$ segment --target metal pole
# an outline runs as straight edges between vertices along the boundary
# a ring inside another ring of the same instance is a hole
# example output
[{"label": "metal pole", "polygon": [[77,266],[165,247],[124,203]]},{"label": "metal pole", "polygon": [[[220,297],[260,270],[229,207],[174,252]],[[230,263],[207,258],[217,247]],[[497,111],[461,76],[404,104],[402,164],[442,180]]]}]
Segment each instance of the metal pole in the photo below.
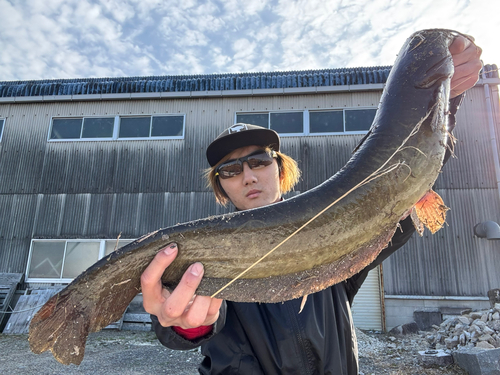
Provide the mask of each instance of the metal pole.
[{"label": "metal pole", "polygon": [[[493,160],[495,169],[495,173],[497,184],[497,190],[500,200],[500,163],[498,150],[496,138],[495,127],[493,115],[493,111],[491,103],[490,94],[490,89],[489,84],[485,83],[484,86],[485,98],[485,102],[487,110],[487,115],[490,135],[491,147],[492,145]],[[482,78],[486,81],[486,75],[483,68]]]}]

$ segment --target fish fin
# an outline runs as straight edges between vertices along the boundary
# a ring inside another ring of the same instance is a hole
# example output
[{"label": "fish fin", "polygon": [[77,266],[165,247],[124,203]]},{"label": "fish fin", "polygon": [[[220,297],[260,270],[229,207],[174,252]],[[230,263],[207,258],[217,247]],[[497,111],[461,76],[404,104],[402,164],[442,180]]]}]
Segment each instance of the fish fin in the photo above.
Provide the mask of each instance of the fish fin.
[{"label": "fish fin", "polygon": [[83,278],[54,295],[33,317],[30,323],[28,340],[32,351],[37,354],[50,350],[59,363],[67,365],[71,363],[79,365],[83,359],[87,337],[90,332],[96,332],[121,318],[127,307],[139,290],[139,286],[132,285],[130,280],[103,288],[101,283],[92,283]]},{"label": "fish fin", "polygon": [[423,232],[423,226],[427,227],[431,232],[433,234],[437,232],[444,225],[446,217],[446,213],[449,209],[444,203],[441,197],[437,193],[430,189],[415,205],[412,209],[411,214],[412,219],[415,226],[421,236]]},{"label": "fish fin", "polygon": [[415,207],[412,207],[410,214],[411,219],[414,226],[418,234],[422,237],[423,235],[424,229],[424,225],[420,219],[419,218],[416,211]]},{"label": "fish fin", "polygon": [[359,142],[355,148],[353,149],[352,154],[354,154],[361,146],[365,141],[371,134],[372,132],[371,127],[370,129],[367,133]]},{"label": "fish fin", "polygon": [[303,296],[300,307],[299,311],[299,315],[301,313],[307,301],[308,294],[307,294]]}]

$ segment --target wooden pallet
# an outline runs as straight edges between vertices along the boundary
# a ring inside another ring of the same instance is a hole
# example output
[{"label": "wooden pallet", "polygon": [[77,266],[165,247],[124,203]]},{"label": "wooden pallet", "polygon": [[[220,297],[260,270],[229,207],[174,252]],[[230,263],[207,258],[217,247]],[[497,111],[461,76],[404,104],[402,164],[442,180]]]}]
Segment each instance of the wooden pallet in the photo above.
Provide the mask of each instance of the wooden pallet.
[{"label": "wooden pallet", "polygon": [[3,332],[5,334],[24,334],[28,333],[30,321],[35,314],[46,302],[62,288],[62,287],[54,287],[46,289],[38,289],[25,291],[25,294],[20,297]]},{"label": "wooden pallet", "polygon": [[[29,325],[33,317],[40,308],[54,295],[64,288],[62,286],[40,289],[29,290],[23,295],[19,299],[3,332],[5,334],[27,334],[29,331]],[[116,329],[121,330],[123,323],[123,317],[119,320],[109,325],[104,329]]]},{"label": "wooden pallet", "polygon": [[16,290],[19,283],[22,279],[23,273],[0,273],[0,332],[5,320],[6,322],[9,318],[9,313],[11,310],[10,305],[13,298]]}]

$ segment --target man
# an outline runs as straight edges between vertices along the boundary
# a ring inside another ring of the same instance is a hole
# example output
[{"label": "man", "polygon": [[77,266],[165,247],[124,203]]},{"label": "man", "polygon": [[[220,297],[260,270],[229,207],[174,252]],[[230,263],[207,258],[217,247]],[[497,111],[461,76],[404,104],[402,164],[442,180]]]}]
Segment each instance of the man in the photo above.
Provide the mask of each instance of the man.
[{"label": "man", "polygon": [[[196,296],[195,292],[203,275],[203,266],[199,262],[190,266],[175,290],[171,293],[162,287],[161,276],[177,255],[176,243],[158,253],[141,277],[144,309],[152,315],[153,326],[160,341],[171,349],[190,349],[201,345],[205,357],[199,369],[202,374],[324,374],[358,374],[357,345],[350,310],[350,304],[369,271],[379,264],[408,240],[415,231],[409,217],[400,223],[402,230],[396,232],[389,245],[369,267],[347,280],[310,296],[300,314],[300,299],[275,304],[237,303],[204,296]],[[284,193],[291,189],[298,179],[299,172],[294,161],[280,152],[279,137],[274,131],[251,125],[238,124],[224,131],[207,149],[207,158],[212,168],[207,173],[209,184],[214,190],[218,202],[224,204],[229,200],[239,210],[261,207],[281,200]],[[450,126],[455,126],[454,115],[462,98],[461,94],[476,83],[481,66],[480,57],[481,49],[462,36],[458,36],[450,47],[456,71],[451,81]]]}]

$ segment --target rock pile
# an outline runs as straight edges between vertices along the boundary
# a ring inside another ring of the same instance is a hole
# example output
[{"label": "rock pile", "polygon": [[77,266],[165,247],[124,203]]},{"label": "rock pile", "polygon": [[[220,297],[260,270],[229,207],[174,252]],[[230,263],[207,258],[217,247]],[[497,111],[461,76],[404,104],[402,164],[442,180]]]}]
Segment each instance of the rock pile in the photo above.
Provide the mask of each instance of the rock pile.
[{"label": "rock pile", "polygon": [[500,348],[500,303],[495,303],[493,308],[488,310],[473,312],[467,312],[457,317],[452,317],[447,319],[438,326],[434,325],[432,332],[425,337],[432,347],[438,349],[447,349],[451,350],[463,347],[476,347],[486,349]]}]

